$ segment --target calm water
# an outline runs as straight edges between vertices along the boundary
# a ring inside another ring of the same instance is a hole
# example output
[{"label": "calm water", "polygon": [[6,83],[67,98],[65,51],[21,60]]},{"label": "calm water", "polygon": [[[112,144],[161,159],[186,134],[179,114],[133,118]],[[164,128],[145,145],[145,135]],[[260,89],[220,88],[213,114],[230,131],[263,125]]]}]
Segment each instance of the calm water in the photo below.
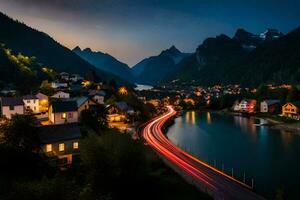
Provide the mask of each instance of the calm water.
[{"label": "calm water", "polygon": [[[255,126],[256,123],[266,123],[262,120],[237,116],[233,116],[224,114],[207,112],[186,112],[175,120],[175,124],[170,128],[167,134],[168,138],[174,143],[203,160],[213,165],[216,163],[216,166],[221,169],[223,164],[226,171],[230,174],[233,167],[234,176],[238,177],[243,181],[244,171],[246,175],[246,181],[251,185],[251,179],[254,178],[254,187],[260,193],[270,198],[278,188],[282,188],[290,199],[300,199],[300,172],[299,174],[300,164],[300,136],[292,133],[272,129],[265,126]],[[298,198],[291,198],[297,194]]]}]

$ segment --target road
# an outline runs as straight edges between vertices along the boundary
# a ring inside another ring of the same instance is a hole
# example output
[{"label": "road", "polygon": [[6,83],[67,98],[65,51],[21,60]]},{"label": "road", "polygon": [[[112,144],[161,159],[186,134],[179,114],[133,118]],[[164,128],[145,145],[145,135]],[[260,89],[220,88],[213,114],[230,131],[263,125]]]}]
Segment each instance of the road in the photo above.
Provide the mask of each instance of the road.
[{"label": "road", "polygon": [[162,132],[161,129],[164,123],[170,118],[175,115],[176,115],[176,111],[170,106],[168,106],[168,111],[164,114],[151,120],[145,127],[142,132],[143,136],[148,144],[162,156],[166,159],[177,168],[186,175],[192,177],[193,181],[197,186],[201,186],[203,188],[216,199],[245,200],[264,199],[264,198],[250,190],[249,186],[241,182],[234,179],[230,176],[214,168],[189,154],[170,142]]}]

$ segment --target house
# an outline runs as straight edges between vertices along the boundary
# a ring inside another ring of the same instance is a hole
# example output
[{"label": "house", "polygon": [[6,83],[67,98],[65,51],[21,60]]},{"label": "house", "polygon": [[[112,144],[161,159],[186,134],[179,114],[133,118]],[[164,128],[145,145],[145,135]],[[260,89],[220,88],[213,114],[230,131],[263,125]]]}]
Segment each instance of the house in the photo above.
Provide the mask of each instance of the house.
[{"label": "house", "polygon": [[70,94],[66,92],[60,91],[56,92],[53,96],[52,94],[51,98],[63,99],[70,98]]},{"label": "house", "polygon": [[25,111],[27,111],[35,113],[39,113],[39,100],[37,96],[33,95],[26,95],[22,97],[24,104],[25,107]]},{"label": "house", "polygon": [[78,122],[78,117],[77,102],[75,101],[53,101],[50,106],[48,114],[50,122],[53,124],[57,124],[72,123]]},{"label": "house", "polygon": [[265,100],[266,101],[262,101],[260,104],[260,112],[265,113],[272,113],[276,110],[276,106],[278,106],[280,102],[279,100]]},{"label": "house", "polygon": [[238,112],[236,111],[240,111],[240,103],[237,99],[237,101],[235,101],[232,107],[232,110]]},{"label": "house", "polygon": [[69,79],[71,80],[69,81],[75,82],[82,81],[84,78],[77,74],[72,74]]},{"label": "house", "polygon": [[48,111],[49,105],[49,97],[46,95],[42,93],[37,93],[35,96],[38,98],[39,102],[39,108],[40,112],[43,112]]},{"label": "house", "polygon": [[288,117],[291,118],[298,120],[300,119],[299,111],[300,107],[300,102],[289,102],[282,106],[282,116]]},{"label": "house", "polygon": [[78,157],[80,153],[80,141],[81,137],[80,129],[77,123],[71,124],[53,125],[43,126],[39,127],[38,135],[41,143],[41,149],[47,156],[56,158],[59,166],[69,165],[73,162],[74,158]]},{"label": "house", "polygon": [[24,103],[22,99],[23,98],[11,97],[2,97],[0,98],[1,108],[1,116],[3,116],[9,119],[11,119],[12,115],[19,114],[21,115],[24,114]]},{"label": "house", "polygon": [[99,91],[95,93],[92,98],[93,98],[94,101],[99,104],[104,104],[104,99],[106,95],[107,94],[103,91]]},{"label": "house", "polygon": [[248,99],[246,100],[242,100],[239,105],[240,105],[240,109],[238,109],[242,112],[252,113],[256,111],[255,110],[256,100],[252,99]]},{"label": "house", "polygon": [[52,82],[51,83],[51,87],[55,89],[61,88],[65,88],[69,86],[67,85],[69,84],[61,82],[57,80]]},{"label": "house", "polygon": [[69,73],[63,72],[60,73],[60,78],[64,80],[68,81],[70,77]]},{"label": "house", "polygon": [[91,105],[96,105],[96,103],[92,100],[91,100],[87,97],[81,96],[83,97],[76,97],[69,100],[74,101],[76,101],[77,105],[77,109],[79,116],[83,110],[85,110],[89,109]]}]

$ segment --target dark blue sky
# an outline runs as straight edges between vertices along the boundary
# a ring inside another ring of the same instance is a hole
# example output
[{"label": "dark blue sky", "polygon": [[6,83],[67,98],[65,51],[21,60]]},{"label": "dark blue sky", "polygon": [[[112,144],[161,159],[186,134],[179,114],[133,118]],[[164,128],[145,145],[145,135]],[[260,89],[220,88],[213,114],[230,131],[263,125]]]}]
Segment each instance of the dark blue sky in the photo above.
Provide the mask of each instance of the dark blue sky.
[{"label": "dark blue sky", "polygon": [[259,33],[270,27],[277,28],[286,33],[300,25],[300,1],[293,0],[271,1],[255,0],[249,1],[241,0],[171,0],[52,0],[0,0],[0,10],[13,17],[49,34],[55,39],[71,49],[77,45],[83,48],[87,47],[109,53],[130,65],[135,64],[143,58],[157,54],[162,50],[174,45],[184,52],[192,52],[205,38],[223,33],[232,36],[237,28],[242,27],[251,32]]}]

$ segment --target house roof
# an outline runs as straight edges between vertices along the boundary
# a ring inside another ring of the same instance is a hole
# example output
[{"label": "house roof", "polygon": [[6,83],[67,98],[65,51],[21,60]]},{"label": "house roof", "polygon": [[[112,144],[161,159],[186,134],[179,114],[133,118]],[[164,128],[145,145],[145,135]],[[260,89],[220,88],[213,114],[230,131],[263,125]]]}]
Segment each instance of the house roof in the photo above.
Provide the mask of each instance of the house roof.
[{"label": "house roof", "polygon": [[63,112],[77,111],[77,102],[73,100],[74,101],[53,101],[51,105],[54,113]]},{"label": "house roof", "polygon": [[74,101],[76,101],[77,105],[78,108],[80,106],[88,100],[88,97],[82,96],[80,97],[75,97],[69,100]]},{"label": "house roof", "polygon": [[264,103],[265,101],[267,105],[271,105],[276,104],[280,102],[279,100],[265,100]]},{"label": "house roof", "polygon": [[1,97],[1,102],[2,106],[11,106],[24,105],[24,103],[22,99],[23,98],[15,97]]},{"label": "house roof", "polygon": [[95,94],[95,95],[100,96],[106,96],[106,92],[101,90],[102,91],[97,91]]},{"label": "house roof", "polygon": [[77,123],[73,123],[73,124],[52,125],[47,126],[43,126],[39,127],[38,135],[40,140],[42,144],[44,144],[62,141],[70,140],[75,139],[79,139],[82,137],[81,134],[80,129]]},{"label": "house roof", "polygon": [[39,98],[35,95],[26,95],[22,97],[23,99],[24,100],[37,99]]},{"label": "house roof", "polygon": [[127,109],[129,108],[126,102],[120,101],[122,102],[117,102],[116,104],[117,108],[123,111],[129,110]]}]

